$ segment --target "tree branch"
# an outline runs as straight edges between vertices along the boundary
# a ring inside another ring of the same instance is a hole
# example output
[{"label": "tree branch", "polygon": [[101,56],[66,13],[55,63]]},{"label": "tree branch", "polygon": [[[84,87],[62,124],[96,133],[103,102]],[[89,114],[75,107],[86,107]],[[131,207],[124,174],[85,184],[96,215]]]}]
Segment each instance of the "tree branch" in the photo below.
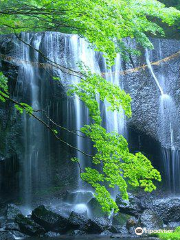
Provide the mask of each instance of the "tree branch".
[{"label": "tree branch", "polygon": [[[33,117],[47,128],[55,137],[55,138],[64,144],[73,149],[79,152],[88,157],[92,158],[93,156],[86,153],[77,148],[63,140],[64,139],[59,138],[52,128],[45,122],[41,119],[36,116],[35,114],[31,113],[32,114],[28,114]],[[19,106],[25,110],[26,110],[26,107],[24,106],[20,103],[16,101],[8,96],[7,98],[6,95],[7,94],[2,94],[0,91],[0,96],[7,100],[8,100],[14,104],[18,105]]]}]

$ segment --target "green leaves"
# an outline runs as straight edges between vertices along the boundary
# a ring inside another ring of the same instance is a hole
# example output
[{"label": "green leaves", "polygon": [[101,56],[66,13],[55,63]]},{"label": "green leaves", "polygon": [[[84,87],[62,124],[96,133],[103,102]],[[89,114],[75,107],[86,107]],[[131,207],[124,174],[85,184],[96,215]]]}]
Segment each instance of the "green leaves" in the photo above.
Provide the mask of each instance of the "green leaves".
[{"label": "green leaves", "polygon": [[105,101],[105,100],[110,104],[109,109],[109,110],[114,111],[121,111],[120,108],[121,106],[129,118],[131,115],[131,97],[122,90],[118,86],[106,81],[107,80],[97,74],[92,74],[90,70],[87,67],[84,71],[81,67],[82,75],[87,76],[83,79],[82,77],[79,83],[75,85],[72,85],[70,90],[68,92],[69,96],[71,94],[76,94],[85,104],[89,110],[91,116],[95,123],[101,124],[102,118],[101,120],[99,106],[97,100],[97,95],[101,101]]},{"label": "green leaves", "polygon": [[0,33],[7,33],[12,32],[15,30],[17,33],[23,31],[58,31],[68,33],[76,33],[83,37],[98,51],[102,52],[107,60],[109,66],[113,65],[117,52],[121,52],[122,49],[118,47],[117,43],[122,43],[124,38],[128,37],[136,39],[143,47],[153,47],[148,38],[149,33],[155,35],[158,33],[163,34],[163,29],[154,22],[150,21],[150,19],[158,18],[172,26],[175,20],[180,18],[180,12],[174,8],[167,8],[156,0],[103,0],[68,0],[54,0],[56,1],[46,0],[42,1],[36,0],[32,1],[26,0],[22,1],[16,0],[5,0],[0,2],[1,15],[0,22]]},{"label": "green leaves", "polygon": [[54,134],[56,134],[57,136],[58,132],[56,129],[55,129],[53,129]]},{"label": "green leaves", "polygon": [[75,157],[71,158],[71,161],[74,162],[78,163],[79,161],[79,159]]},{"label": "green leaves", "polygon": [[[8,85],[8,79],[4,76],[2,72],[0,72],[0,101],[4,102],[9,98]],[[17,110],[18,110],[22,115],[23,111],[27,111],[25,112],[30,115],[33,113],[33,108],[27,104],[25,103],[19,103],[14,105]]]},{"label": "green leaves", "polygon": [[[96,184],[98,183],[102,186],[104,185],[103,189],[108,191],[106,187],[107,185],[111,188],[115,188],[117,185],[121,193],[123,199],[128,199],[127,188],[127,183],[135,187],[142,187],[146,191],[150,192],[156,189],[153,180],[161,181],[161,177],[159,172],[154,169],[150,161],[141,153],[131,154],[128,148],[128,144],[125,138],[117,133],[107,133],[104,128],[97,124],[93,124],[89,126],[85,126],[80,130],[89,137],[93,142],[97,152],[93,158],[93,162],[97,165],[100,164],[102,168],[102,172],[101,174],[96,170],[91,172],[90,169],[86,169],[86,172],[82,175],[82,179],[86,181],[92,185],[95,189],[100,186]],[[99,191],[97,199],[101,205],[101,195],[101,191]],[[106,205],[108,201],[109,203],[109,198],[103,200]],[[113,209],[109,207],[105,210],[109,212]],[[113,208],[115,204],[113,201]],[[117,207],[114,208],[117,209]]]},{"label": "green leaves", "polygon": [[5,102],[6,100],[7,97],[8,99],[8,93],[9,95],[8,90],[8,81],[6,77],[1,73],[3,72],[0,72],[0,101]]},{"label": "green leaves", "polygon": [[24,111],[31,116],[33,112],[33,108],[27,104],[25,103],[18,103],[20,104],[15,104],[15,108],[22,114]]}]

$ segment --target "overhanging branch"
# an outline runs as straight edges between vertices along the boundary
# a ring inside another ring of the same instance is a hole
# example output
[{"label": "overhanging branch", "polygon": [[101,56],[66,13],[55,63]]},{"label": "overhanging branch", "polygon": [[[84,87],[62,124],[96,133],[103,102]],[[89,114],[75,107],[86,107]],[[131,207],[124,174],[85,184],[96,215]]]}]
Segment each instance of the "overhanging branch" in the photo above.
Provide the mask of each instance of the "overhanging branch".
[{"label": "overhanging branch", "polygon": [[[54,131],[48,124],[38,117],[33,113],[29,114],[31,116],[34,118],[43,125],[53,134],[55,138],[67,146],[79,152],[88,157],[92,158],[93,156],[84,152],[85,151],[82,151],[76,147],[75,147],[72,145],[68,143],[59,137]],[[27,108],[20,103],[13,99],[8,96],[7,98],[6,95],[7,94],[2,94],[0,91],[0,96],[2,97],[6,100],[8,100],[14,104],[15,104],[24,109],[25,111],[26,109]]]}]

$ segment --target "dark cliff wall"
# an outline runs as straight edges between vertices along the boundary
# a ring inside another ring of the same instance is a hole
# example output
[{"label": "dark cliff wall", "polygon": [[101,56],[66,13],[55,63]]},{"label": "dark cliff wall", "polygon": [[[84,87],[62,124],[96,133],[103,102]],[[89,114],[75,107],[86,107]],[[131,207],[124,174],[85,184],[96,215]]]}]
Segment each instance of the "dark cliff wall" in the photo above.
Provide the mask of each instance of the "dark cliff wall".
[{"label": "dark cliff wall", "polygon": [[[159,113],[160,103],[159,105],[160,92],[148,68],[145,68],[145,70],[141,70],[137,72],[123,76],[124,87],[127,92],[131,95],[132,99],[132,118],[128,120],[128,127],[133,128],[145,133],[158,141],[159,140],[158,133],[158,129],[160,122],[164,120],[160,118]],[[179,115],[180,107],[179,109],[180,95],[180,56],[167,61],[162,63],[156,66],[153,66],[154,72],[158,80],[161,84],[163,89],[164,89],[164,93],[169,94],[173,98],[175,106],[177,110],[177,117],[179,120]],[[151,61],[154,62],[166,58],[179,51],[180,47],[180,41],[176,40],[156,39],[151,39],[155,49],[151,51]],[[139,58],[134,57],[133,60],[134,66],[129,63],[124,63],[124,69],[128,69],[140,66],[146,64],[146,59],[143,53]],[[180,145],[179,136],[179,128],[177,125],[175,141],[178,148]]]}]

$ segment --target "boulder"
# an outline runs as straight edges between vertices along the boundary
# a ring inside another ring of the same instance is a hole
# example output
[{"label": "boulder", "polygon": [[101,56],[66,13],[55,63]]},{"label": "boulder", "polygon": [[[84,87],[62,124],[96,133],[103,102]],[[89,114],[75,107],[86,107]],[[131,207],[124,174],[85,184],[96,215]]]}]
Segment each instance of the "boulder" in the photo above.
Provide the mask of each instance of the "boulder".
[{"label": "boulder", "polygon": [[92,198],[87,204],[88,210],[92,216],[94,218],[105,217],[108,215],[106,214],[102,211],[102,208],[98,201],[97,202],[96,198]]},{"label": "boulder", "polygon": [[86,232],[85,231],[77,230],[72,230],[67,233],[67,234],[71,236],[79,236],[86,235]]},{"label": "boulder", "polygon": [[112,236],[113,235],[112,232],[108,231],[110,230],[106,230],[104,231],[99,235],[104,236]]},{"label": "boulder", "polygon": [[163,222],[160,217],[156,214],[157,213],[149,209],[148,209],[144,211],[141,216],[140,219],[142,226],[148,229],[153,230],[158,230],[163,228]]},{"label": "boulder", "polygon": [[60,234],[55,232],[48,232],[43,236],[51,238],[55,238],[60,236]]},{"label": "boulder", "polygon": [[108,230],[113,233],[118,233],[118,232],[115,226],[111,225],[110,225],[107,230]]},{"label": "boulder", "polygon": [[43,204],[32,211],[32,218],[35,222],[44,227],[47,231],[51,231],[63,233],[70,229],[71,229],[72,226],[70,224],[67,217],[60,215],[53,211],[53,209],[46,207]]},{"label": "boulder", "polygon": [[2,232],[0,232],[0,240],[15,240],[15,238],[12,233],[11,233],[4,231]]},{"label": "boulder", "polygon": [[124,236],[129,234],[129,232],[127,228],[125,227],[127,226],[116,226],[116,230],[118,234],[122,234],[119,236],[121,236],[122,239],[122,235]]},{"label": "boulder", "polygon": [[17,215],[22,214],[19,208],[14,204],[8,204],[7,207],[6,217],[8,221],[14,221]]},{"label": "boulder", "polygon": [[169,223],[168,223],[167,227],[171,229],[174,229],[180,226],[180,222],[171,222]]},{"label": "boulder", "polygon": [[114,226],[125,226],[127,222],[127,220],[131,218],[131,216],[127,214],[124,214],[120,212],[119,212],[115,214],[114,214],[112,222],[113,227]]},{"label": "boulder", "polygon": [[0,228],[4,228],[6,222],[6,218],[4,217],[0,217]]},{"label": "boulder", "polygon": [[13,236],[15,239],[25,239],[29,237],[29,235],[21,233],[22,232],[16,231],[12,230],[14,231],[10,231],[10,232]]},{"label": "boulder", "polygon": [[108,229],[109,226],[106,220],[102,218],[97,218],[99,219],[88,219],[87,226],[86,224],[86,229],[84,229],[87,233],[92,234],[98,234],[102,232],[107,229]]},{"label": "boulder", "polygon": [[154,200],[153,203],[153,211],[155,211],[163,221],[166,225],[167,224],[170,222],[180,222],[180,199],[178,198],[170,198],[171,197],[162,199]]},{"label": "boulder", "polygon": [[138,221],[137,220],[135,217],[132,217],[128,219],[126,223],[126,227],[129,231],[132,227],[133,229],[136,225],[137,226]]},{"label": "boulder", "polygon": [[120,194],[117,195],[116,199],[116,203],[121,213],[123,213],[134,216],[140,216],[138,215],[142,212],[140,200],[136,197],[133,195],[129,193],[128,196],[129,194],[129,200],[123,200]]},{"label": "boulder", "polygon": [[84,217],[84,215],[76,213],[77,212],[72,212],[70,215],[69,219],[68,219],[71,225],[74,229],[86,229],[87,227],[88,222],[87,218]]},{"label": "boulder", "polygon": [[31,219],[26,217],[21,214],[16,217],[15,222],[18,223],[19,226],[22,233],[32,236],[40,236],[40,235],[45,233],[46,232],[44,228],[35,222]]},{"label": "boulder", "polygon": [[88,203],[94,196],[92,191],[75,191],[73,192],[67,191],[65,196],[63,200],[66,202],[67,202],[71,204],[73,203],[74,204]]},{"label": "boulder", "polygon": [[12,231],[12,230],[16,231],[20,231],[20,228],[18,224],[16,223],[7,223],[5,226],[5,230],[7,230]]}]

